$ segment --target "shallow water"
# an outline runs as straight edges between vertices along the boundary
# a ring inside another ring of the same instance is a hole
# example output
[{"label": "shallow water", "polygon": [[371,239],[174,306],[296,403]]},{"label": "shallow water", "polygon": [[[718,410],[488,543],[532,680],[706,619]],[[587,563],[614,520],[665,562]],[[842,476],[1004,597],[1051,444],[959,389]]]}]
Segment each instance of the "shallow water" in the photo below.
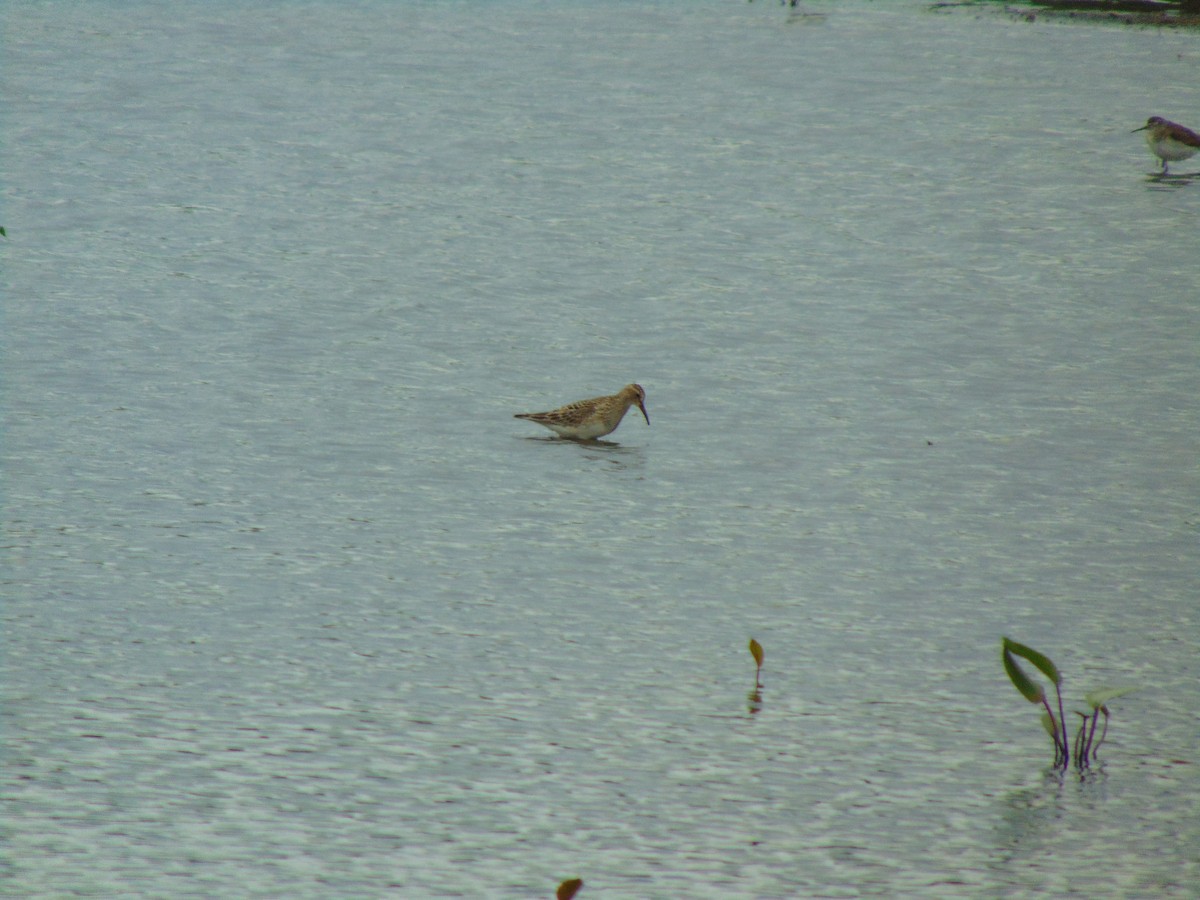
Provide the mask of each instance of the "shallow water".
[{"label": "shallow water", "polygon": [[[12,896],[549,896],[564,877],[584,877],[583,897],[1192,896],[1200,880],[1196,620],[1200,271],[1193,248],[1200,180],[1161,179],[1135,128],[1152,112],[1186,122],[1199,49],[1188,34],[1028,22],[916,4],[807,3],[808,17],[765,2],[389,4],[22,4],[5,9],[4,406],[6,856],[0,882]],[[999,665],[1003,633],[1047,651],[1065,672],[1068,703],[1101,683],[1144,686],[1117,702],[1101,765],[1085,778],[1049,775],[1050,744]],[[646,386],[651,427],[635,416],[594,447],[563,442],[510,415],[614,390],[633,380]],[[754,700],[750,635],[767,649],[760,704]]]}]

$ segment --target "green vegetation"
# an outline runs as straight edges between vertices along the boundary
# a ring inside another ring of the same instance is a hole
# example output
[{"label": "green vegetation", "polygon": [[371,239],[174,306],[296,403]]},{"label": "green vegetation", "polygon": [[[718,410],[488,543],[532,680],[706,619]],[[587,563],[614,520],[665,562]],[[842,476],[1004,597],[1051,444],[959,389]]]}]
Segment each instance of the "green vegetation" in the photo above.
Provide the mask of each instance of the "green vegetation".
[{"label": "green vegetation", "polygon": [[752,637],[749,642],[749,650],[756,664],[755,688],[748,694],[748,710],[751,715],[757,714],[763,708],[762,694],[761,671],[764,659],[764,650],[760,643]]},{"label": "green vegetation", "polygon": [[764,652],[760,643],[752,637],[749,643],[749,649],[756,663],[756,685],[761,687],[761,670],[764,659]]},{"label": "green vegetation", "polygon": [[[1055,745],[1055,768],[1065,771],[1073,756],[1076,769],[1082,772],[1097,758],[1097,753],[1107,734],[1109,714],[1107,702],[1137,689],[1133,687],[1100,689],[1086,694],[1085,699],[1091,709],[1090,713],[1077,713],[1082,721],[1073,743],[1069,743],[1061,693],[1062,677],[1054,663],[1046,656],[1027,646],[1003,637],[1002,642],[1002,657],[1005,670],[1015,687],[1030,703],[1043,705],[1042,723]],[[1024,659],[1045,676],[1054,686],[1057,702],[1057,718],[1041,684],[1030,677],[1017,661],[1016,656]],[[1104,726],[1097,741],[1096,736],[1097,721],[1101,714],[1104,718]]]}]

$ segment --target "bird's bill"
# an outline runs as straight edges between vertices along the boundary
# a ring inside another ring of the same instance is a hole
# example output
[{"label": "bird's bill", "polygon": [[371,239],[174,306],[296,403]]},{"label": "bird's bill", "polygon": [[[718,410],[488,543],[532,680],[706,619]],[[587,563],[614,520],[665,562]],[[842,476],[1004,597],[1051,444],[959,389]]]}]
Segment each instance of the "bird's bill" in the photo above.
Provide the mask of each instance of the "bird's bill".
[{"label": "bird's bill", "polygon": [[1132,130],[1130,133],[1135,133],[1149,129],[1151,127],[1149,123],[1137,129]]},{"label": "bird's bill", "polygon": [[643,415],[646,421],[647,426],[650,424],[648,414],[643,403],[639,401],[638,404],[639,408]]}]

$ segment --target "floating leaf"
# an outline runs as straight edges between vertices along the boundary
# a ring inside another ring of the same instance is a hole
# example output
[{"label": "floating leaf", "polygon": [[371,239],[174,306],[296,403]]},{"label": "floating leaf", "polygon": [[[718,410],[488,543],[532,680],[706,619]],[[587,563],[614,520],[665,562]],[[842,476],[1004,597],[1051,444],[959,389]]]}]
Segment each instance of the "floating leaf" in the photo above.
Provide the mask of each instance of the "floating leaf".
[{"label": "floating leaf", "polygon": [[1085,694],[1085,701],[1090,705],[1093,710],[1098,710],[1112,700],[1130,693],[1139,689],[1136,685],[1119,688],[1102,688]]},{"label": "floating leaf", "polygon": [[578,878],[562,881],[556,892],[556,900],[572,900],[576,895],[583,885],[583,880]]},{"label": "floating leaf", "polygon": [[1048,657],[1029,647],[1004,637],[1003,642],[1004,649],[1026,659],[1038,669],[1057,686],[1061,685],[1062,679],[1056,667]]},{"label": "floating leaf", "polygon": [[1031,703],[1044,703],[1044,691],[1042,687],[1031,679],[1016,662],[1007,645],[1007,638],[1003,651],[1003,661],[1005,669],[1016,689]]},{"label": "floating leaf", "polygon": [[762,668],[764,657],[764,652],[760,643],[752,637],[749,643],[749,649],[755,661],[758,668]]},{"label": "floating leaf", "polygon": [[2,226],[0,226],[0,236],[7,237],[6,229]]}]

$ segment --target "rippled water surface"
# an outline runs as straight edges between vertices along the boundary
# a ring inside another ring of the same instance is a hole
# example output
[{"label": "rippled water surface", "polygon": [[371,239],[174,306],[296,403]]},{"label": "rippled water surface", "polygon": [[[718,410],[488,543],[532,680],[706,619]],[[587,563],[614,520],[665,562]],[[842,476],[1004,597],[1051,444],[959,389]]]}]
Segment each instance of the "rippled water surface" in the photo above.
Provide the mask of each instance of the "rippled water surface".
[{"label": "rippled water surface", "polygon": [[[548,897],[562,878],[583,877],[586,897],[1195,897],[1200,880],[1198,529],[1200,525],[1199,160],[1161,180],[1136,128],[1152,113],[1200,126],[1193,88],[1200,52],[1195,34],[1022,21],[972,8],[932,12],[926,3],[809,2],[804,10],[720,0],[631,3],[51,3],[4,7],[4,415],[4,835],[0,890],[17,897]],[[1141,685],[1113,704],[1110,737],[1089,776],[1050,774],[1050,743],[999,664],[1003,634],[1048,652],[1063,669],[1069,709],[1096,685]],[[576,445],[511,416],[615,390],[635,380],[647,388],[650,428],[635,413],[604,443]],[[767,650],[758,698],[749,637]]]}]

